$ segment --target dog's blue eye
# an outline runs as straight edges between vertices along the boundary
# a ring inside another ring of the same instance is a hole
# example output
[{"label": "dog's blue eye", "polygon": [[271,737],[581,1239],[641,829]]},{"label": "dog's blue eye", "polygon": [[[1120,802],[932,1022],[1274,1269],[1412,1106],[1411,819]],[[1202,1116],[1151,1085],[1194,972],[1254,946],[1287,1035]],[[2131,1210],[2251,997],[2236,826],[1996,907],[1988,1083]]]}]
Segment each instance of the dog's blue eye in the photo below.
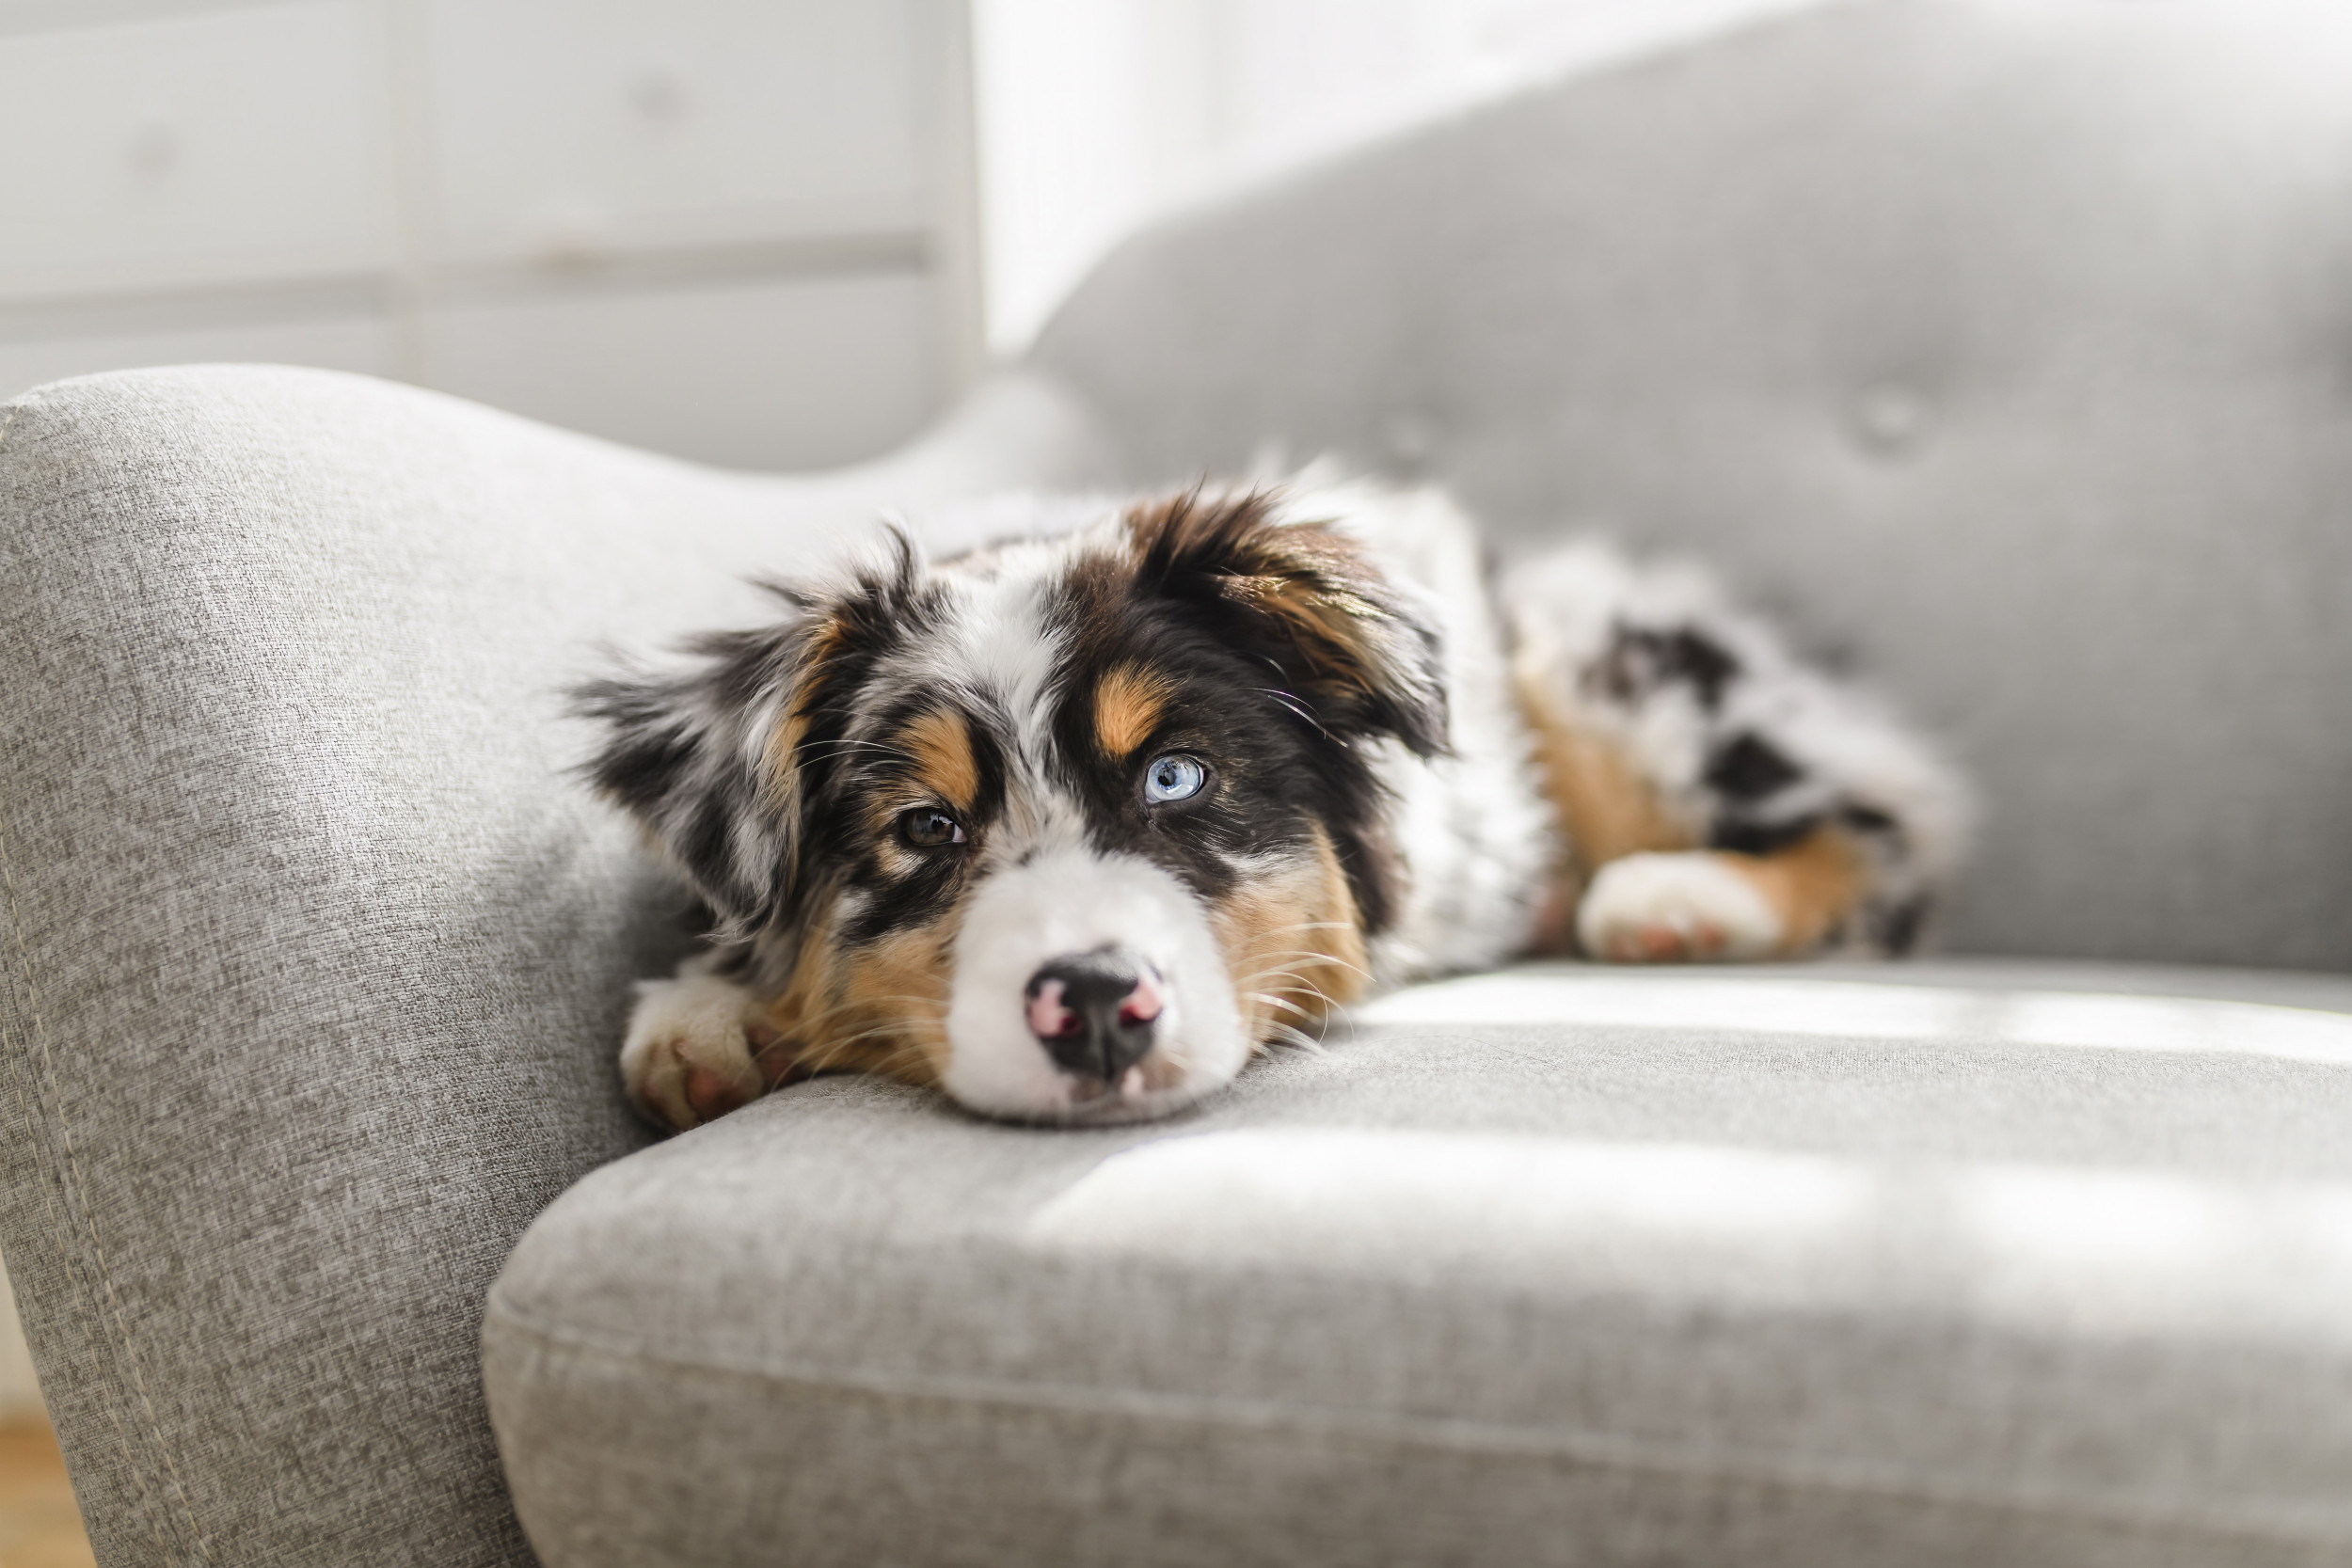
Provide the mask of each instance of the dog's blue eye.
[{"label": "dog's blue eye", "polygon": [[1148,804],[1165,804],[1188,799],[1199,793],[1206,784],[1207,772],[1203,764],[1191,756],[1172,754],[1156,758],[1146,769],[1143,796]]}]

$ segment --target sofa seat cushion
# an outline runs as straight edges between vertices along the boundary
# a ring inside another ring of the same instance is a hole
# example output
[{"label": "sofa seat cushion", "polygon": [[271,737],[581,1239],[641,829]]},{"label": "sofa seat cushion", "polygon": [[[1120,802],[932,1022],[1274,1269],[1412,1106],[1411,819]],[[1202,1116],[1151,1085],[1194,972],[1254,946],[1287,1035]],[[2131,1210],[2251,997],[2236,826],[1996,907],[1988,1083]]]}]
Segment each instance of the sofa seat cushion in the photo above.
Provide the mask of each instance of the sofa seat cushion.
[{"label": "sofa seat cushion", "polygon": [[1548,965],[1414,989],[1365,1007],[1319,1052],[1284,1052],[1188,1117],[1139,1128],[1071,1132],[985,1124],[930,1095],[867,1080],[818,1080],[591,1175],[535,1222],[492,1291],[484,1336],[492,1417],[521,1520],[548,1568],[594,1563],[1237,1563],[2243,1564],[2352,1561],[2352,980],[2292,974],[1961,961],[1647,973]]}]

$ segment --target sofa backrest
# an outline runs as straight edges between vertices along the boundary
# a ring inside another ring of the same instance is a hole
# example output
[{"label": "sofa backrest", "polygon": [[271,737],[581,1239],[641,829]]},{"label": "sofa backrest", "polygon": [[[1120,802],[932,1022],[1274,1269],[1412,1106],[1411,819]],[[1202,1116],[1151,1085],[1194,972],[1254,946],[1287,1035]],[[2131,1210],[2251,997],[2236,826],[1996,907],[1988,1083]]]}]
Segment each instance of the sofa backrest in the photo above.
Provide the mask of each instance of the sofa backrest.
[{"label": "sofa backrest", "polygon": [[1506,557],[1578,527],[1712,561],[1741,591],[1943,733],[1983,786],[1989,816],[1977,865],[1943,929],[1949,948],[2352,969],[2352,619],[2338,612],[2352,569],[2352,35],[2330,6],[1900,1],[1829,8],[1596,78],[1561,83],[1184,217],[1117,253],[1047,327],[1031,359],[1094,405],[1137,482],[1233,469],[1274,447],[1445,482],[1487,521]]}]

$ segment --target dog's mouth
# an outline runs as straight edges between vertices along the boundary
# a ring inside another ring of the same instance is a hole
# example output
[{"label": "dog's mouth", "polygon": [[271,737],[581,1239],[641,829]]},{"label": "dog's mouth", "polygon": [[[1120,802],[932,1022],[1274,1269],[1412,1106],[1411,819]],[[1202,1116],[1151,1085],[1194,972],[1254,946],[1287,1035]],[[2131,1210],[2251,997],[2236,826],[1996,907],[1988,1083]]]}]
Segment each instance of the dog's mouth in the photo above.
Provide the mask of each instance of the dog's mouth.
[{"label": "dog's mouth", "polygon": [[1159,1119],[1199,1100],[1202,1091],[1173,1087],[1165,1089],[1073,1082],[1067,1104],[1023,1118],[1048,1125],[1077,1126],[1107,1126]]}]

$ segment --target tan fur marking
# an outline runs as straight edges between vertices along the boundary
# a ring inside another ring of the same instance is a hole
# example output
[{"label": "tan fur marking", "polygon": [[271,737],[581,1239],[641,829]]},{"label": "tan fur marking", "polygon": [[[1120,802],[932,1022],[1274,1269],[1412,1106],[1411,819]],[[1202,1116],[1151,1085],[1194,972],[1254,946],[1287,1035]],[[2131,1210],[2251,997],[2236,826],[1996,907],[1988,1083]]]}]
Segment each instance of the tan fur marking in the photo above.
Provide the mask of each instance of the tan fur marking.
[{"label": "tan fur marking", "polygon": [[788,711],[770,737],[764,759],[769,789],[777,804],[788,804],[797,793],[798,782],[794,755],[808,728],[807,721],[796,711]]},{"label": "tan fur marking", "polygon": [[1138,560],[1155,547],[1214,564],[1222,596],[1282,624],[1308,679],[1360,690],[1380,685],[1396,675],[1387,641],[1396,619],[1365,586],[1378,578],[1358,543],[1321,522],[1278,522],[1278,508],[1270,492],[1221,495],[1195,489],[1132,509],[1125,516],[1129,546]]},{"label": "tan fur marking", "polygon": [[1519,705],[1534,736],[1546,792],[1561,817],[1579,870],[1586,877],[1603,863],[1635,852],[1685,850],[1695,846],[1690,827],[1677,819],[1613,741],[1573,720],[1547,689],[1544,674],[1520,670],[1514,679]]},{"label": "tan fur marking", "polygon": [[798,773],[794,755],[809,726],[802,707],[817,673],[839,649],[847,635],[837,621],[829,619],[813,628],[803,652],[792,683],[783,698],[784,713],[769,740],[763,758],[768,784],[777,803],[788,805],[798,791]]},{"label": "tan fur marking", "polygon": [[1514,692],[1535,742],[1535,753],[1544,790],[1562,829],[1567,863],[1557,868],[1533,948],[1538,953],[1572,951],[1574,912],[1582,889],[1601,865],[1635,852],[1688,850],[1696,845],[1691,827],[1677,818],[1614,741],[1574,720],[1548,688],[1548,673],[1524,668],[1514,671]]},{"label": "tan fur marking", "polygon": [[763,1032],[774,1039],[769,1051],[792,1063],[787,1070],[763,1060],[762,1071],[771,1083],[819,1073],[869,1072],[919,1085],[935,1085],[949,1053],[945,1026],[953,942],[962,916],[961,902],[929,925],[891,934],[851,953],[838,948],[829,928],[812,928],[801,943],[789,984],[762,1012]]},{"label": "tan fur marking", "polygon": [[1295,650],[1315,676],[1359,682],[1366,672],[1378,666],[1379,655],[1370,637],[1380,613],[1359,596],[1330,591],[1291,575],[1270,575],[1232,580],[1226,588],[1229,596],[1283,619],[1292,626]]},{"label": "tan fur marking", "polygon": [[980,780],[968,728],[961,716],[946,710],[931,710],[915,719],[902,735],[906,747],[917,759],[922,778],[944,800],[968,810],[977,796]]},{"label": "tan fur marking", "polygon": [[1323,1022],[1330,1006],[1355,1000],[1368,985],[1368,963],[1359,911],[1328,836],[1316,829],[1311,858],[1239,889],[1215,914],[1219,942],[1233,978],[1237,1001],[1254,1047],[1262,1048],[1280,1034],[1279,1026],[1310,1029]]},{"label": "tan fur marking", "polygon": [[1780,954],[1793,957],[1817,947],[1843,920],[1863,893],[1866,879],[1863,861],[1846,835],[1834,828],[1821,828],[1788,847],[1761,856],[1723,851],[1718,857],[1755,887],[1780,917],[1783,928]]},{"label": "tan fur marking", "polygon": [[1096,738],[1105,755],[1121,760],[1136,750],[1158,725],[1174,689],[1167,676],[1134,664],[1122,664],[1106,673],[1095,690],[1094,710]]}]

